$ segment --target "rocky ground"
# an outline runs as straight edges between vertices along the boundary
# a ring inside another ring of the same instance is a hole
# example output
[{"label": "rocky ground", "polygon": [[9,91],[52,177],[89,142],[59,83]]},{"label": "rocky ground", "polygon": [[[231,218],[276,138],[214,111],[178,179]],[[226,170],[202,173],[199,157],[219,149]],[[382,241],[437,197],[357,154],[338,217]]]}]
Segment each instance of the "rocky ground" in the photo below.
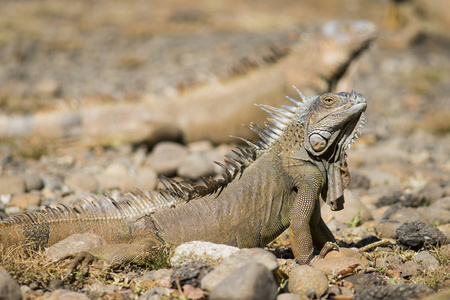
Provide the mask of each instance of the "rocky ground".
[{"label": "rocky ground", "polygon": [[[96,265],[85,275],[77,273],[63,281],[65,265],[48,263],[44,258],[21,256],[3,253],[0,259],[0,266],[7,271],[0,270],[0,294],[10,293],[9,299],[60,299],[68,297],[86,299],[164,299],[168,298],[193,299],[241,299],[248,295],[248,299],[309,299],[313,297],[328,299],[411,299],[415,298],[442,299],[449,297],[450,277],[450,161],[450,70],[449,42],[445,37],[422,33],[398,42],[406,33],[393,40],[382,34],[380,38],[362,58],[353,83],[354,89],[368,98],[367,125],[357,145],[348,152],[352,183],[346,191],[346,202],[344,211],[333,213],[323,207],[322,215],[340,243],[340,253],[332,252],[323,260],[314,261],[310,266],[297,266],[293,263],[286,232],[265,249],[240,249],[205,243],[187,243],[169,254],[163,249],[145,265],[120,266],[105,270]],[[195,179],[201,176],[216,176],[222,169],[212,163],[231,151],[234,145],[213,145],[207,141],[198,141],[186,145],[172,142],[161,142],[149,149],[146,145],[86,149],[55,148],[31,140],[26,143],[7,144],[0,147],[1,168],[0,187],[0,218],[26,210],[38,210],[45,205],[68,204],[91,194],[108,194],[116,198],[134,187],[150,191],[158,187],[157,175]],[[75,248],[76,241],[65,241],[65,248]],[[90,236],[80,236],[76,240],[91,240]]]}]

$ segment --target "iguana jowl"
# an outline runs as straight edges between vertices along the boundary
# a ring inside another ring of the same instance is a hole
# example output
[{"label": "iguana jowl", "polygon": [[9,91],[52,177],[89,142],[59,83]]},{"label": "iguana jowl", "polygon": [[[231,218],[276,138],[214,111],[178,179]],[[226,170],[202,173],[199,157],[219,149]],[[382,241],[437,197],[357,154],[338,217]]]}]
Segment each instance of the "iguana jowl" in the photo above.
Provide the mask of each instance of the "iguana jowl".
[{"label": "iguana jowl", "polygon": [[125,200],[119,201],[103,196],[83,200],[71,207],[46,208],[41,213],[25,212],[0,222],[0,242],[5,248],[21,243],[41,247],[47,247],[75,233],[89,232],[103,237],[109,245],[88,250],[91,255],[108,261],[120,261],[134,258],[153,246],[163,243],[173,245],[195,240],[208,241],[242,247],[253,247],[264,246],[290,226],[292,247],[297,263],[307,263],[313,258],[313,246],[321,249],[328,242],[335,242],[334,237],[322,219],[320,213],[320,195],[335,211],[343,208],[343,191],[350,179],[346,163],[346,149],[358,136],[365,121],[366,100],[362,95],[353,91],[349,93],[328,93],[321,96],[305,97],[299,92],[302,102],[289,98],[295,105],[278,108],[262,105],[258,106],[271,116],[264,127],[252,123],[248,127],[260,135],[260,140],[244,140],[250,146],[238,148],[234,152],[235,156],[226,156],[222,180],[203,178],[204,185],[196,185],[186,181],[179,182],[169,179],[161,179],[166,188],[148,195],[138,192],[128,194]]}]

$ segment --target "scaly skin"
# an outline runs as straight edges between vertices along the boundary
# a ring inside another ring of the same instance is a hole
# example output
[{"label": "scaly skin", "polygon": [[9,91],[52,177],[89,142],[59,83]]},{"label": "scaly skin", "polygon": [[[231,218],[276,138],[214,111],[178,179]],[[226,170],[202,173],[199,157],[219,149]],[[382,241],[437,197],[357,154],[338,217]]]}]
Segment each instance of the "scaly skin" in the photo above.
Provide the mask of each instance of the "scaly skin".
[{"label": "scaly skin", "polygon": [[328,94],[306,98],[300,93],[304,103],[291,99],[297,106],[286,106],[281,109],[265,106],[260,107],[274,118],[264,127],[252,124],[248,127],[260,135],[261,141],[245,140],[251,148],[240,148],[235,157],[227,157],[222,180],[206,179],[203,186],[163,179],[166,188],[149,196],[139,193],[131,194],[122,202],[103,197],[86,200],[72,207],[49,208],[40,213],[25,213],[3,221],[0,225],[0,242],[5,248],[22,243],[37,247],[47,247],[74,233],[94,233],[104,238],[109,245],[91,249],[78,257],[75,262],[100,258],[108,261],[121,262],[142,255],[153,246],[163,244],[178,245],[188,241],[201,240],[241,247],[262,247],[275,238],[290,226],[292,248],[297,262],[303,264],[309,263],[313,256],[313,248],[322,249],[327,242],[336,242],[320,215],[320,196],[335,210],[343,209],[343,190],[349,181],[345,150],[357,135],[363,123],[366,101],[362,95],[353,92],[349,93]]}]

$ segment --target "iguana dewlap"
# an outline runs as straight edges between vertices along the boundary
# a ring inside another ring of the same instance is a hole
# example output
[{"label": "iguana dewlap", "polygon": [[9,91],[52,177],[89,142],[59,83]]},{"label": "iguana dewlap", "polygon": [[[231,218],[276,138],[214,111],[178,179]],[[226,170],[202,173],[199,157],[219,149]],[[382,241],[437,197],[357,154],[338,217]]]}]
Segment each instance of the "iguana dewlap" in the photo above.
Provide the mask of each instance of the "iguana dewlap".
[{"label": "iguana dewlap", "polygon": [[304,97],[299,91],[302,101],[290,99],[295,105],[278,108],[263,105],[259,106],[271,116],[264,127],[252,123],[248,127],[258,133],[261,140],[244,140],[250,147],[237,148],[233,156],[226,156],[222,180],[203,178],[204,185],[196,185],[187,181],[179,182],[168,179],[161,179],[166,188],[148,195],[139,192],[126,195],[126,200],[120,202],[104,196],[83,200],[71,207],[46,208],[41,213],[27,212],[10,217],[0,223],[0,243],[4,248],[23,243],[36,247],[47,247],[75,233],[89,232],[101,236],[108,242],[107,246],[92,249],[88,252],[98,258],[115,261],[128,260],[140,255],[152,246],[160,244],[178,245],[187,241],[200,240],[242,247],[263,247],[290,226],[292,248],[297,262],[304,264],[312,259],[314,246],[320,250],[328,242],[335,242],[334,237],[322,219],[320,213],[320,196],[335,210],[343,209],[343,191],[350,181],[346,160],[346,149],[358,136],[365,121],[366,100],[362,95],[352,91],[351,93],[328,93],[320,96]]}]

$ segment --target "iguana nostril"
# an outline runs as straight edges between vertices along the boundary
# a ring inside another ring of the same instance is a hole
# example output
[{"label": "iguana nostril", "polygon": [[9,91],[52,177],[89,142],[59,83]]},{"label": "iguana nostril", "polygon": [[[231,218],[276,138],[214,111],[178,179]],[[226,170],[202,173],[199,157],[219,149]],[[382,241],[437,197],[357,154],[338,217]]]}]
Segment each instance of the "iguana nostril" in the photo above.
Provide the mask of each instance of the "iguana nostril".
[{"label": "iguana nostril", "polygon": [[318,134],[312,134],[310,137],[310,143],[312,147],[315,151],[321,151],[325,148],[327,144],[327,140]]}]

